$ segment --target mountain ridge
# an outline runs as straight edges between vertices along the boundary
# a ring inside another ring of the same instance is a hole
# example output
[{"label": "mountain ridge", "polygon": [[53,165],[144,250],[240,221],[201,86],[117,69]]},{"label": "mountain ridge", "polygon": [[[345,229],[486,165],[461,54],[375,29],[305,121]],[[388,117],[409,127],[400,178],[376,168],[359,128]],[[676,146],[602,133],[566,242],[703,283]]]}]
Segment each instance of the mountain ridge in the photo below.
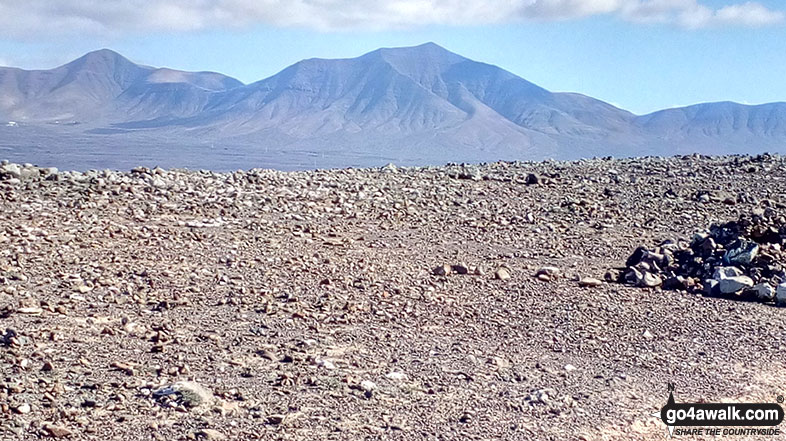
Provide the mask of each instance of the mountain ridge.
[{"label": "mountain ridge", "polygon": [[67,122],[74,127],[64,131],[63,137],[77,136],[87,144],[116,140],[134,142],[153,139],[179,140],[182,144],[257,145],[296,152],[330,152],[353,155],[392,157],[418,152],[427,162],[464,160],[531,159],[603,156],[667,155],[692,152],[740,153],[786,146],[786,102],[752,105],[729,102],[703,103],[639,115],[577,92],[552,92],[499,67],[471,60],[431,42],[416,46],[378,49],[355,58],[333,59],[313,58],[302,60],[269,77],[247,84],[218,72],[190,72],[137,64],[110,49],[97,50],[51,70],[28,70],[0,67],[0,119],[38,127]]}]

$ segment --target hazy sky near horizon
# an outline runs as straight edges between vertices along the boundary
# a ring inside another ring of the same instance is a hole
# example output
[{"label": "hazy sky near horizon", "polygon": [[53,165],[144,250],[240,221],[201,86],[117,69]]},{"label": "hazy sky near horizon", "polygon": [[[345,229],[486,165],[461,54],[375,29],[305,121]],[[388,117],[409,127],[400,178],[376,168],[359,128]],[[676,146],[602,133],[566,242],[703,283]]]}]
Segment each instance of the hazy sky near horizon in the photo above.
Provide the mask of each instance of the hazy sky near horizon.
[{"label": "hazy sky near horizon", "polygon": [[26,68],[52,68],[98,48],[112,48],[137,63],[181,69],[218,71],[249,83],[267,77],[304,58],[351,58],[380,47],[411,46],[431,41],[468,58],[500,66],[549,90],[584,93],[640,114],[668,107],[723,100],[752,104],[786,100],[786,4],[780,1],[662,0],[301,0],[106,0],[99,2],[88,0],[0,0],[0,64]]}]

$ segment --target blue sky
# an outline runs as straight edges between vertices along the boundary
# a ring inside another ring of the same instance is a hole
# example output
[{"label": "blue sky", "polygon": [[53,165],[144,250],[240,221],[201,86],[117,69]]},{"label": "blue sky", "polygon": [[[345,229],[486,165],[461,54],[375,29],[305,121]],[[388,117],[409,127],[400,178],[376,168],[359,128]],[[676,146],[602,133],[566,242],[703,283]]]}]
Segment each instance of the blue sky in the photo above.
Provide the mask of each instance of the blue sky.
[{"label": "blue sky", "polygon": [[286,4],[271,0],[162,0],[156,3],[137,0],[107,0],[97,7],[87,0],[30,0],[26,2],[0,0],[0,37],[0,64],[31,68],[52,68],[94,49],[110,47],[138,63],[189,70],[215,70],[248,82],[262,79],[305,57],[354,57],[379,47],[407,46],[432,41],[469,58],[500,66],[550,90],[584,93],[638,113],[699,102],[729,100],[750,104],[786,100],[786,5],[774,0],[753,2],[697,0],[420,0],[399,0],[356,2],[349,0],[292,0]]}]

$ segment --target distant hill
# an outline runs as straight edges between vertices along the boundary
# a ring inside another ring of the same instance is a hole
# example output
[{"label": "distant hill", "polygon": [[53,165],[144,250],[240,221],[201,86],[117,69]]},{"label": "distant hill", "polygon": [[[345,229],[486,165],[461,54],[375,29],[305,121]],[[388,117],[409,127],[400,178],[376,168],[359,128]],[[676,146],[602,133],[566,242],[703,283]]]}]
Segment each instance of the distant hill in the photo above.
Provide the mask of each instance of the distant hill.
[{"label": "distant hill", "polygon": [[[250,159],[240,165],[254,166],[252,158],[264,158],[261,149],[291,156],[289,163],[298,163],[298,155],[327,157],[330,166],[373,165],[390,160],[405,164],[552,158],[567,159],[592,156],[670,155],[680,153],[739,153],[786,150],[786,102],[751,106],[728,102],[701,104],[639,116],[579,93],[553,93],[498,67],[467,59],[430,42],[416,47],[379,49],[354,59],[309,59],[297,63],[269,78],[247,85],[229,77],[213,72],[189,72],[140,66],[109,50],[98,50],[56,69],[29,71],[13,68],[0,68],[0,122],[7,120],[25,126],[24,134],[15,127],[0,129],[0,146],[20,157],[25,144],[45,145],[56,160],[60,141],[97,148],[106,143],[139,146],[156,158],[155,145],[165,146],[170,165],[195,164],[187,146],[222,146],[214,155],[230,154]],[[107,167],[117,166],[108,159]]]},{"label": "distant hill", "polygon": [[53,70],[39,70],[29,71],[12,68],[0,68],[0,113],[6,118],[24,122],[72,121],[109,124],[126,121],[134,116],[149,115],[185,116],[201,111],[200,102],[204,103],[211,93],[242,86],[241,82],[220,74],[204,72],[196,73],[154,68],[135,64],[115,52],[108,50],[98,50]]}]

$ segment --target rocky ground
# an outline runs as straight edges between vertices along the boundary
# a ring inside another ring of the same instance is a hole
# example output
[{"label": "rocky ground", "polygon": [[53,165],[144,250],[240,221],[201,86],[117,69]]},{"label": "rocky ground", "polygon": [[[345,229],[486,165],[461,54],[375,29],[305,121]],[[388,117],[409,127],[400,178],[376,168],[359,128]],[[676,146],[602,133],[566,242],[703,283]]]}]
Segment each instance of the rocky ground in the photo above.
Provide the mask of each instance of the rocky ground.
[{"label": "rocky ground", "polygon": [[226,174],[138,169],[128,172],[65,172],[4,163],[0,173],[0,439],[182,440],[197,439],[333,440],[389,439],[404,440],[662,440],[666,435],[665,424],[650,416],[667,402],[667,382],[675,383],[677,401],[772,401],[785,392],[786,310],[770,304],[722,298],[677,289],[643,288],[602,281],[608,269],[622,266],[638,246],[654,247],[666,239],[691,239],[695,232],[763,207],[786,212],[786,159],[767,155],[758,157],[689,157],[530,163],[497,163],[480,166],[283,172],[256,170]]}]

